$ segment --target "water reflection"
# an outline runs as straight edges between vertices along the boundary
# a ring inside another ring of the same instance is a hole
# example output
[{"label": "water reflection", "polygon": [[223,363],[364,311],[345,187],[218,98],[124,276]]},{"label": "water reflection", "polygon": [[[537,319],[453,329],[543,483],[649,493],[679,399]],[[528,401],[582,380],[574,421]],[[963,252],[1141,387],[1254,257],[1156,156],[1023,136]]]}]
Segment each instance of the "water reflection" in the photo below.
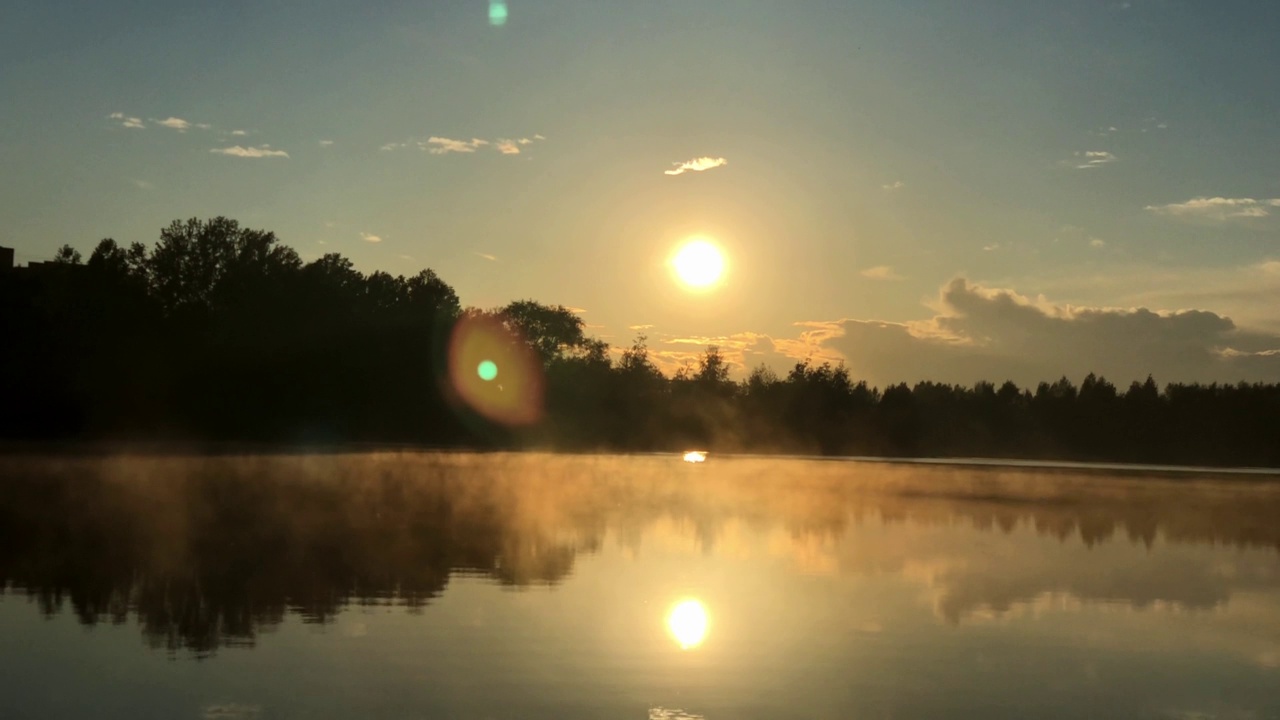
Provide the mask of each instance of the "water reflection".
[{"label": "water reflection", "polygon": [[[437,601],[454,579],[475,576],[512,588],[558,584],[572,575],[578,560],[609,545],[630,558],[654,552],[749,560],[752,568],[783,561],[796,574],[835,578],[894,575],[921,587],[939,622],[955,625],[1082,604],[1200,611],[1221,608],[1234,597],[1272,598],[1280,587],[1276,550],[1280,550],[1280,490],[1270,485],[1118,477],[1083,473],[722,459],[692,480],[676,457],[650,458],[384,454],[316,457],[126,458],[66,460],[0,459],[0,586],[26,594],[49,616],[69,608],[84,624],[138,622],[151,646],[208,654],[220,646],[248,644],[292,613],[313,623],[331,622],[342,609],[393,605],[419,609]],[[706,611],[683,611],[673,635],[682,646],[695,647],[705,634]],[[859,628],[883,628],[886,617],[849,618]],[[1264,639],[1249,647],[1262,658],[1278,651]]]},{"label": "water reflection", "polygon": [[701,602],[696,599],[686,599],[674,604],[667,615],[666,622],[669,632],[683,650],[689,650],[697,647],[702,644],[707,634],[708,628],[708,616],[705,608]]}]

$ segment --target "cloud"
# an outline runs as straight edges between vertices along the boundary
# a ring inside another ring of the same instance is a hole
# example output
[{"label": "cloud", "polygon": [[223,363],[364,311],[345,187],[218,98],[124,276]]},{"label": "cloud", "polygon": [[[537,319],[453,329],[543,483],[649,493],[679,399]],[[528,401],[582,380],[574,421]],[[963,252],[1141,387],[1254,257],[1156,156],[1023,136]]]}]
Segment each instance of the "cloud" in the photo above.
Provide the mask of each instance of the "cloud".
[{"label": "cloud", "polygon": [[211,153],[244,158],[274,158],[278,157],[289,158],[288,153],[284,151],[271,149],[267,144],[257,148],[253,147],[243,147],[239,145],[225,148],[215,148],[210,150]]},{"label": "cloud", "polygon": [[1197,197],[1182,203],[1146,206],[1145,209],[1158,214],[1191,218],[1205,218],[1222,220],[1230,218],[1257,218],[1269,216],[1271,207],[1280,207],[1280,198],[1269,199],[1211,197]]},{"label": "cloud", "polygon": [[483,259],[490,261],[497,261],[498,259],[496,256],[491,254],[475,251],[473,254]]},{"label": "cloud", "polygon": [[900,280],[903,278],[893,271],[892,267],[885,265],[866,268],[859,273],[862,277],[879,280]]},{"label": "cloud", "polygon": [[680,175],[686,172],[700,172],[728,165],[728,160],[722,157],[714,158],[705,156],[686,161],[682,163],[673,163],[674,169],[664,171],[664,174],[673,176]]},{"label": "cloud", "polygon": [[229,133],[233,136],[246,136],[248,131],[236,129],[238,130],[234,130]]},{"label": "cloud", "polygon": [[536,141],[545,140],[543,135],[535,135],[531,137],[502,138],[491,140],[474,137],[469,140],[460,140],[437,136],[432,136],[425,140],[412,138],[402,142],[388,142],[379,149],[385,151],[414,148],[436,155],[443,155],[451,153],[474,153],[479,149],[487,146],[504,155],[518,155],[523,152],[523,148],[532,144]]},{"label": "cloud", "polygon": [[136,129],[145,129],[145,126],[141,118],[135,117],[127,116],[120,112],[116,112],[108,116],[111,119],[120,121],[121,126],[125,128]]},{"label": "cloud", "polygon": [[205,123],[196,123],[195,127],[202,130],[208,130],[212,128],[212,125]]},{"label": "cloud", "polygon": [[318,144],[324,147],[329,147],[335,144],[333,140],[320,140]]},{"label": "cloud", "polygon": [[431,136],[425,143],[430,146],[426,150],[432,154],[442,155],[453,152],[462,153],[473,153],[477,148],[490,144],[485,140],[473,137],[470,141]]},{"label": "cloud", "polygon": [[1102,248],[1106,246],[1106,242],[1099,238],[1094,237],[1089,240],[1090,247],[1098,249]]},{"label": "cloud", "polygon": [[900,180],[889,184],[882,185],[882,188],[886,190],[895,190],[900,189],[906,186],[905,182]]},{"label": "cloud", "polygon": [[180,118],[170,117],[163,120],[151,120],[157,125],[177,130],[183,133],[193,125],[188,121]]},{"label": "cloud", "polygon": [[383,238],[379,236],[365,232],[361,232],[360,236],[363,241],[369,243],[381,243],[383,240]]},{"label": "cloud", "polygon": [[1083,152],[1077,152],[1073,155],[1078,159],[1073,161],[1075,169],[1091,169],[1115,162],[1119,159],[1112,152],[1104,151],[1085,151]]},{"label": "cloud", "polygon": [[984,246],[982,248],[983,251],[989,252],[998,250],[1001,247],[999,243],[992,243]]},{"label": "cloud", "polygon": [[147,190],[153,189],[154,185],[147,181],[139,179],[133,180],[133,184],[140,189]]},{"label": "cloud", "polygon": [[495,145],[495,147],[500,153],[509,155],[520,154],[521,150],[520,149],[519,142],[514,140],[498,140]]},{"label": "cloud", "polygon": [[821,351],[846,360],[855,375],[879,384],[928,380],[969,384],[982,379],[998,382],[1009,378],[1022,385],[1065,376],[1078,379],[1088,372],[1097,372],[1120,384],[1152,374],[1161,381],[1199,381],[1280,380],[1280,344],[1280,335],[1238,329],[1231,319],[1205,310],[1154,311],[1146,308],[1075,307],[1023,296],[1010,289],[988,288],[957,278],[939,290],[938,314],[927,320],[903,322],[852,319],[807,323],[811,329],[796,340],[772,340],[776,350],[795,359]]}]

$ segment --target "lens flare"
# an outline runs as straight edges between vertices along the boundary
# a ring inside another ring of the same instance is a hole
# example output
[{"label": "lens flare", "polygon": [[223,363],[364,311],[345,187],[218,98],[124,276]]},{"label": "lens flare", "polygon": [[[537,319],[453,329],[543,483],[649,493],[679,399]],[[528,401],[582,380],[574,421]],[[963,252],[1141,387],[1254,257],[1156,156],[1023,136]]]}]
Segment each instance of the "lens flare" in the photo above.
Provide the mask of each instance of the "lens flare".
[{"label": "lens flare", "polygon": [[693,649],[701,644],[704,640],[708,630],[708,618],[705,608],[701,602],[695,599],[686,599],[673,606],[667,615],[666,622],[668,630],[673,637],[683,650]]},{"label": "lens flare", "polygon": [[510,426],[530,425],[541,419],[543,408],[543,374],[540,360],[529,345],[497,316],[484,314],[463,316],[456,324],[450,338],[448,352],[448,373],[449,385],[457,402],[490,421]]},{"label": "lens flare", "polygon": [[489,4],[489,21],[491,26],[499,27],[505,25],[508,19],[509,13],[506,3],[502,0],[492,0]]}]

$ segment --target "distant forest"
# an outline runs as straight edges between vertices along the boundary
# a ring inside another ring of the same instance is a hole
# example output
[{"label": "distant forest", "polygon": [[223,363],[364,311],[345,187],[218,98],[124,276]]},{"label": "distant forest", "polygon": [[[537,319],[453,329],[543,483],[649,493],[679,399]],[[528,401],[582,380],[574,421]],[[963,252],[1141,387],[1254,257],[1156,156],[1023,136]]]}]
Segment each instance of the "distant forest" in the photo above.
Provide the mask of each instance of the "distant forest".
[{"label": "distant forest", "polygon": [[[350,261],[334,253],[307,263],[269,232],[244,228],[232,219],[173,221],[153,248],[103,239],[87,258],[65,245],[50,262],[0,270],[0,441],[249,442],[318,446],[355,442],[410,443],[441,447],[640,451],[697,448],[719,451],[842,455],[991,457],[1256,466],[1280,466],[1280,385],[1158,384],[1151,377],[1120,387],[1090,373],[1077,385],[1066,377],[1024,389],[1011,382],[980,382],[971,387],[927,382],[877,388],[855,378],[856,368],[800,361],[783,376],[759,366],[742,382],[731,381],[729,364],[716,346],[708,347],[698,363],[667,377],[654,365],[642,335],[619,353],[586,334],[582,319],[564,307],[522,299],[499,309],[463,308],[453,288],[429,269],[410,277],[356,271]],[[535,359],[540,408],[536,420],[511,427],[471,409],[447,372],[450,337],[458,324],[477,317],[503,329]]]}]

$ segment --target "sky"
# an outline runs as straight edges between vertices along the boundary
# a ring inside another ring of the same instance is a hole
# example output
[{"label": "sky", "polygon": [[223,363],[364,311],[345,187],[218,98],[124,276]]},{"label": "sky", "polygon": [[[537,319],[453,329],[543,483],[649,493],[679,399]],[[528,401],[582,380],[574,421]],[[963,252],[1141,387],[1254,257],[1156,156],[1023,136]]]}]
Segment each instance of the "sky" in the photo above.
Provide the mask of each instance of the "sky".
[{"label": "sky", "polygon": [[[1280,4],[1253,1],[867,0],[646,0],[506,0],[506,18],[488,0],[132,2],[6,0],[0,10],[0,243],[15,248],[19,263],[47,259],[65,242],[87,253],[101,237],[151,244],[172,219],[223,215],[274,233],[307,260],[338,251],[362,270],[409,274],[432,267],[472,306],[495,307],[523,297],[579,309],[590,333],[623,348],[640,332],[668,371],[717,342],[742,373],[761,362],[783,373],[800,360],[843,362],[869,382],[1013,380],[1022,384],[1099,372],[1121,385],[1153,373],[1158,381],[1280,380]],[[692,294],[673,281],[666,260],[680,241],[707,236],[724,250],[728,271],[715,290]]]}]

